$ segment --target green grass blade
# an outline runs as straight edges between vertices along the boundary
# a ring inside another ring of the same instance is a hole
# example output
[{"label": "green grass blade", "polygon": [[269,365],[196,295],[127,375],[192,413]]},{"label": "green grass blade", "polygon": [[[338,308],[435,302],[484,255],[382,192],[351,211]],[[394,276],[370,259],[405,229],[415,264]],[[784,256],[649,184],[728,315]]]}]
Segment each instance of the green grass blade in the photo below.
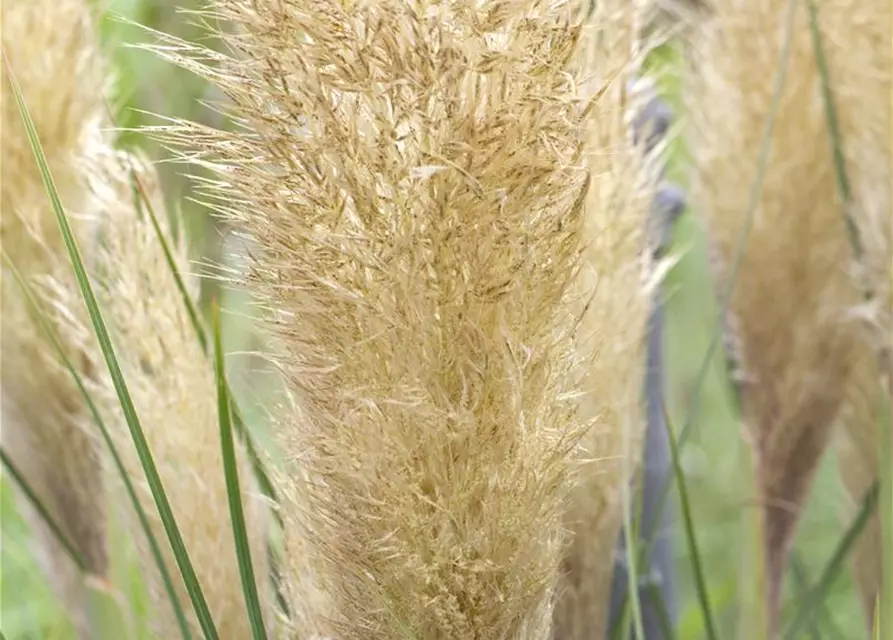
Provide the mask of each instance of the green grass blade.
[{"label": "green grass blade", "polygon": [[629,615],[628,609],[629,607],[629,598],[624,598],[620,605],[620,610],[609,632],[609,640],[620,640],[628,635]]},{"label": "green grass blade", "polygon": [[[154,231],[163,251],[167,265],[174,279],[203,352],[208,356],[208,341],[206,329],[196,306],[187,288],[177,265],[167,237],[162,230],[153,206],[141,182],[131,166],[130,174],[138,195],[137,206],[145,207]],[[279,501],[274,487],[267,474],[252,437],[245,424],[240,410],[230,390],[228,394],[231,405],[231,414],[236,431],[245,446],[248,457],[258,481],[261,492],[275,502]],[[274,509],[274,516],[281,526],[281,515]]]},{"label": "green grass blade", "polygon": [[140,525],[146,536],[154,561],[158,568],[167,594],[174,610],[184,640],[191,640],[191,636],[182,606],[174,588],[172,578],[163,557],[156,538],[149,523],[148,518],[138,498],[132,482],[124,466],[110,433],[80,375],[67,355],[56,332],[46,319],[29,285],[6,252],[1,249],[3,259],[19,286],[41,329],[52,345],[57,355],[76,385],[92,418],[97,425],[136,512]]},{"label": "green grass blade", "polygon": [[662,410],[668,434],[669,446],[673,471],[679,495],[679,503],[690,560],[697,593],[702,613],[708,640],[715,640],[719,639],[711,607],[709,590],[707,586],[695,529],[685,476],[681,466],[678,443],[672,425],[672,420],[666,408],[666,404],[662,402]]},{"label": "green grass blade", "polygon": [[[801,563],[792,560],[791,565],[793,581],[797,587],[799,592],[799,597],[803,597],[808,587],[808,582],[805,574],[805,570]],[[818,627],[818,623],[817,619],[813,619],[808,622],[808,635],[811,640],[822,640],[822,636]]]},{"label": "green grass blade", "polygon": [[634,633],[633,637],[639,640],[646,640],[644,631],[641,602],[639,596],[640,582],[637,562],[638,558],[635,541],[639,540],[638,516],[633,523],[632,508],[630,504],[628,483],[623,486],[623,526],[627,540],[624,546],[627,569],[627,593],[632,615],[632,625]]},{"label": "green grass blade", "polygon": [[[835,622],[827,608],[822,604],[821,609],[817,612],[816,619],[809,622],[810,626],[810,634],[814,640],[821,640],[822,635],[818,625],[818,618],[822,619],[822,628],[830,632],[836,640],[844,640],[845,636]],[[795,551],[792,555],[791,566],[791,572],[794,584],[797,590],[797,599],[799,600],[805,597],[808,593],[810,580],[805,563],[799,555]]]},{"label": "green grass blade", "polygon": [[42,502],[37,494],[20,471],[2,448],[0,448],[0,461],[15,482],[46,524],[52,533],[78,568],[84,574],[88,573],[87,564],[82,554],[70,540]]},{"label": "green grass blade", "polygon": [[885,378],[881,396],[881,417],[879,421],[881,453],[880,458],[880,481],[882,558],[883,567],[882,572],[881,591],[879,595],[877,628],[879,637],[890,637],[893,630],[893,406],[893,373],[890,372],[889,367],[881,378]]},{"label": "green grass blade", "polygon": [[188,593],[200,625],[207,640],[219,640],[217,630],[188,554],[158,472],[114,351],[109,334],[87,274],[81,255],[54,183],[36,131],[12,68],[7,58],[10,84],[36,161],[73,267],[74,272],[117,394],[135,446]]},{"label": "green grass blade", "polygon": [[129,167],[130,176],[138,196],[134,201],[141,215],[144,206],[157,239],[161,247],[169,270],[175,281],[176,286],[183,300],[190,321],[195,331],[203,353],[208,354],[207,335],[195,305],[178,268],[172,251],[166,235],[162,230],[153,206],[140,180],[133,168]]},{"label": "green grass blade", "polygon": [[657,612],[663,640],[674,640],[675,636],[672,623],[663,598],[661,589],[657,586],[652,584],[647,587],[647,596],[652,602],[653,606]]},{"label": "green grass blade", "polygon": [[231,405],[226,378],[218,311],[215,304],[214,311],[214,338],[215,362],[221,447],[230,514],[244,597],[254,640],[266,640],[266,631],[257,589],[249,542],[244,517],[231,418]]},{"label": "green grass blade", "polygon": [[850,209],[852,201],[852,191],[847,172],[838,117],[831,87],[830,76],[818,22],[818,8],[813,0],[806,0],[809,17],[809,22],[816,60],[816,65],[820,79],[822,98],[825,110],[829,135],[831,139],[832,149],[838,193],[842,203],[849,239],[857,259],[861,259],[863,251],[857,226],[850,213]]},{"label": "green grass blade", "polygon": [[859,511],[853,521],[836,547],[832,556],[826,565],[818,581],[801,601],[800,605],[784,635],[787,640],[795,640],[799,632],[813,617],[815,611],[822,605],[844,566],[845,561],[852,547],[862,532],[875,510],[879,495],[879,484],[875,483],[866,494]]}]

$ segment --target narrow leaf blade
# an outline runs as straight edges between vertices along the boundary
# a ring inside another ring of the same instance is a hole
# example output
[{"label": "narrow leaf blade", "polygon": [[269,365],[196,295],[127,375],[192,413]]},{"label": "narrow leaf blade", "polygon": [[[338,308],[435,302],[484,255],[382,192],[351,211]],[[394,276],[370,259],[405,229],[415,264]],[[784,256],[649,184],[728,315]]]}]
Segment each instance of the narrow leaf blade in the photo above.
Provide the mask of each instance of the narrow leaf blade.
[{"label": "narrow leaf blade", "polygon": [[874,512],[878,501],[879,493],[879,484],[875,483],[866,494],[859,511],[835,549],[824,569],[818,581],[801,601],[800,606],[786,632],[784,637],[790,640],[794,640],[799,632],[813,617],[815,611],[822,605],[844,566],[847,556]]},{"label": "narrow leaf blade", "polygon": [[215,304],[214,311],[214,347],[221,448],[231,521],[244,597],[254,640],[267,640],[266,632],[255,577],[250,548],[243,511],[231,417],[231,405],[226,377],[218,310]]},{"label": "narrow leaf blade", "polygon": [[54,536],[80,571],[86,573],[87,564],[82,554],[71,541],[53,517],[36,492],[15,464],[2,448],[0,450],[0,461],[15,482],[46,524]]}]

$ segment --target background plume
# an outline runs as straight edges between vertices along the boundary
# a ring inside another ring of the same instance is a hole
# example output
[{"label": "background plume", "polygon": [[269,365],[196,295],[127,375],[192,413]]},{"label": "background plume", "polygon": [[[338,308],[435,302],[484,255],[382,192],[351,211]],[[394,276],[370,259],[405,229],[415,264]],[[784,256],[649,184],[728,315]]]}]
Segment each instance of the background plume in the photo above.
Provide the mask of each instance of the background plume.
[{"label": "background plume", "polygon": [[[747,437],[754,447],[763,516],[770,635],[777,630],[782,578],[796,523],[830,430],[845,395],[857,341],[857,324],[850,313],[859,303],[859,288],[836,181],[834,162],[806,3],[796,5],[785,86],[780,96],[762,182],[730,305],[741,368],[739,382]],[[693,200],[707,220],[716,252],[720,290],[725,291],[733,255],[746,225],[752,186],[760,169],[758,160],[773,101],[774,83],[784,52],[790,3],[777,0],[744,1],[712,1],[712,15],[692,32],[693,67],[686,96],[692,115],[692,147],[695,158]],[[834,96],[855,106],[858,82],[879,82],[883,63],[872,51],[888,50],[889,38],[881,45],[875,34],[890,27],[868,27],[890,10],[879,3],[860,5],[842,1],[820,3],[819,25],[828,50]],[[861,122],[840,103],[845,154],[861,167],[868,156],[878,160],[879,147],[869,134],[885,116],[860,112],[868,120]],[[890,185],[876,180],[885,169],[865,166],[855,191],[854,206],[870,212],[890,211],[878,195]]]},{"label": "background plume", "polygon": [[[2,291],[2,445],[85,560],[87,572],[102,576],[106,571],[104,498],[96,437],[84,413],[80,395],[39,328],[18,284],[4,265]],[[71,213],[76,235],[85,246],[91,245],[97,207],[87,181],[95,149],[109,141],[101,96],[105,77],[89,8],[82,0],[13,0],[1,6],[3,56],[15,71],[42,143],[63,204]],[[35,290],[51,324],[58,328],[85,314],[82,304],[63,311],[58,305],[58,291],[77,291],[53,214],[8,83],[6,64],[0,72],[6,97],[2,102],[2,216],[0,226],[4,251]],[[23,499],[22,508],[33,531],[38,560],[71,613],[80,635],[87,634],[83,578],[42,521]],[[91,332],[69,333],[63,348],[85,377],[93,374],[84,353],[93,347]]]}]

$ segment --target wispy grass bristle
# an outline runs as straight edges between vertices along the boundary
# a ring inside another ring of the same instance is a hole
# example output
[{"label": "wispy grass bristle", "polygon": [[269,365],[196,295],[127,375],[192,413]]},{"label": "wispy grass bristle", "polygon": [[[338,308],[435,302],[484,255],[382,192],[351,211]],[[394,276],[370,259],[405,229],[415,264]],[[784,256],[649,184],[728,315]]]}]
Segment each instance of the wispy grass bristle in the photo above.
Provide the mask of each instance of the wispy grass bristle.
[{"label": "wispy grass bristle", "polygon": [[[95,182],[104,186],[108,215],[102,226],[96,260],[97,295],[118,352],[119,361],[183,539],[221,638],[251,637],[250,627],[242,590],[227,497],[217,415],[216,384],[213,363],[202,348],[167,259],[146,211],[134,199],[133,178],[136,174],[145,192],[153,195],[155,210],[160,210],[159,192],[151,168],[137,158],[108,149],[96,167]],[[265,605],[271,605],[266,559],[267,507],[259,492],[242,446],[236,446],[248,540],[258,579],[258,588]],[[127,522],[132,527],[153,609],[152,631],[159,637],[177,637],[180,628],[159,573],[134,516],[130,513]],[[129,432],[119,423],[117,444],[129,473],[135,483],[157,537],[163,538],[163,528]],[[182,276],[190,281],[185,242],[174,240],[166,217],[157,220]],[[118,395],[105,375],[97,385],[108,415],[120,415]],[[174,579],[183,605],[188,610],[188,597],[179,575]],[[166,559],[175,576],[178,571],[169,550]],[[109,490],[123,493],[123,488],[113,483]],[[196,620],[192,621],[193,633],[201,633]]]}]

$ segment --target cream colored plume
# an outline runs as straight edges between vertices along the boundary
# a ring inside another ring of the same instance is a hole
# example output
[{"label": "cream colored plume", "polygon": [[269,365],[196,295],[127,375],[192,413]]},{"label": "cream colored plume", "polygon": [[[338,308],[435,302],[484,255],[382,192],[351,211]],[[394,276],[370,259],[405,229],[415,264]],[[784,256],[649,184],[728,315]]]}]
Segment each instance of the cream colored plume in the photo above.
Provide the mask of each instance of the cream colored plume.
[{"label": "cream colored plume", "polygon": [[[846,399],[839,419],[843,430],[838,441],[841,475],[855,503],[859,506],[870,487],[879,480],[878,467],[882,444],[881,399],[886,392],[881,367],[889,364],[893,335],[891,285],[891,263],[893,259],[893,203],[890,177],[893,173],[891,138],[890,94],[893,89],[893,8],[887,3],[874,1],[857,5],[843,2],[820,6],[832,89],[844,146],[844,158],[854,199],[848,210],[856,230],[856,279],[866,298],[853,312],[860,322],[853,373],[846,387]],[[880,592],[882,544],[879,517],[874,515],[857,544],[853,560],[856,580],[861,592],[869,629],[874,626],[874,603]]]},{"label": "cream colored plume", "polygon": [[[249,638],[251,634],[236,556],[222,461],[215,377],[212,360],[204,353],[144,203],[138,205],[134,195],[137,183],[150,200],[167,243],[171,246],[176,267],[191,284],[185,244],[174,240],[151,169],[132,156],[106,148],[102,158],[97,158],[96,191],[103,190],[107,215],[100,230],[97,260],[98,299],[111,334],[121,368],[181,534],[221,638]],[[96,388],[105,414],[117,417],[115,443],[164,554],[183,608],[190,619],[193,633],[201,634],[189,600],[128,429],[120,413],[118,398],[107,374]],[[267,557],[267,512],[244,451],[237,445],[243,504],[255,574],[268,626],[272,623],[270,578]],[[180,632],[169,597],[136,515],[127,511],[125,520],[136,544],[151,600],[151,628],[157,638],[177,638]],[[119,474],[108,473],[113,500],[123,505],[130,503]]]},{"label": "cream colored plume", "polygon": [[[225,37],[237,56],[232,59],[168,39],[159,51],[215,82],[227,93],[240,127],[229,133],[176,122],[158,132],[169,143],[200,152],[218,176],[207,195],[259,244],[248,283],[272,312],[271,328],[284,347],[276,357],[292,389],[295,409],[281,417],[279,435],[294,464],[280,481],[289,552],[290,599],[296,638],[549,638],[566,534],[565,512],[580,457],[613,458],[621,445],[616,429],[634,428],[630,411],[640,383],[630,359],[644,331],[646,299],[641,299],[640,222],[623,222],[608,237],[592,237],[628,212],[635,195],[612,181],[630,158],[609,159],[612,143],[626,148],[621,79],[615,78],[602,115],[616,119],[589,135],[585,79],[573,60],[581,29],[576,4],[550,0],[313,3],[219,0],[213,10],[237,27]],[[611,407],[593,406],[588,387],[606,380],[607,361],[617,357],[617,387],[630,394]],[[595,281],[602,267],[620,271],[611,284],[631,283],[630,296],[585,315],[585,301],[609,304]],[[623,73],[632,43],[620,40],[596,83]],[[587,187],[588,138],[606,146],[591,154],[598,170],[610,169],[611,179],[592,171],[592,192]],[[629,336],[600,329],[600,319],[630,319]],[[580,442],[597,413],[605,414],[592,438]],[[597,217],[584,216],[586,199],[602,209]],[[601,370],[587,378],[598,348]],[[635,306],[626,316],[618,308],[631,300]]]}]

